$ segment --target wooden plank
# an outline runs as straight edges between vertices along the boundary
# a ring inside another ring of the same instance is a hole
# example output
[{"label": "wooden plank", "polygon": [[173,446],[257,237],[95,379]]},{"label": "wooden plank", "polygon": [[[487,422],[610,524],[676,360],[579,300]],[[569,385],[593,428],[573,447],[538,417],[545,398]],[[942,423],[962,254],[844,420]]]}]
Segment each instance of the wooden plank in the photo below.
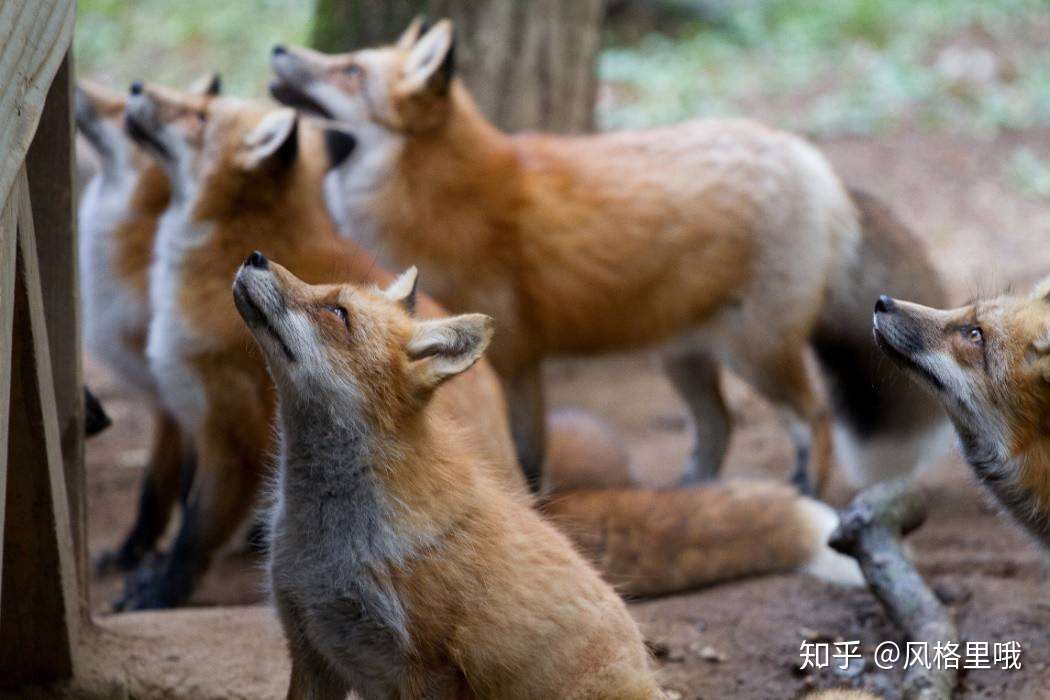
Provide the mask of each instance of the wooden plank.
[{"label": "wooden plank", "polygon": [[18,236],[11,372],[11,391],[2,593],[0,597],[0,685],[10,687],[67,678],[73,674],[80,619],[72,539],[52,377],[51,359],[37,257],[28,178],[23,168],[17,179],[14,194],[18,201]]},{"label": "wooden plank", "polygon": [[[8,443],[9,409],[12,348],[12,331],[17,250],[16,202],[9,201],[0,214],[0,581],[3,581],[3,550],[6,494]],[[0,587],[0,606],[2,606],[2,587]]]},{"label": "wooden plank", "polygon": [[37,249],[46,316],[55,394],[79,586],[84,597],[82,609],[87,612],[87,565],[85,531],[83,448],[84,421],[80,340],[78,266],[75,236],[74,179],[74,162],[73,87],[71,57],[67,54],[50,87],[35,137],[26,157]]},{"label": "wooden plank", "polygon": [[6,202],[36,130],[48,89],[71,43],[75,16],[75,0],[3,0],[0,4],[0,127],[0,203]]}]

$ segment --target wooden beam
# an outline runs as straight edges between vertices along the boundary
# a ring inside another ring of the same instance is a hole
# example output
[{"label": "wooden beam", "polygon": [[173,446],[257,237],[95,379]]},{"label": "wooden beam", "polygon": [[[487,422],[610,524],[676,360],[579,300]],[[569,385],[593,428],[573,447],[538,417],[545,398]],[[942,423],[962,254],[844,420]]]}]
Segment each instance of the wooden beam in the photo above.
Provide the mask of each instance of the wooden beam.
[{"label": "wooden beam", "polygon": [[0,685],[8,687],[66,679],[73,674],[80,617],[75,567],[48,338],[28,179],[23,167],[12,194],[18,200],[18,237],[12,345],[10,408],[2,593],[0,597]]},{"label": "wooden beam", "polygon": [[3,0],[0,4],[0,82],[0,204],[7,200],[34,135],[48,89],[71,43],[75,16],[74,0]]},{"label": "wooden beam", "polygon": [[48,92],[35,137],[27,154],[26,165],[33,208],[33,218],[51,357],[54,387],[79,585],[83,598],[83,611],[87,613],[87,589],[86,520],[84,500],[83,438],[84,432],[83,384],[80,345],[79,294],[74,197],[74,153],[73,88],[71,58],[68,54],[56,74]]}]

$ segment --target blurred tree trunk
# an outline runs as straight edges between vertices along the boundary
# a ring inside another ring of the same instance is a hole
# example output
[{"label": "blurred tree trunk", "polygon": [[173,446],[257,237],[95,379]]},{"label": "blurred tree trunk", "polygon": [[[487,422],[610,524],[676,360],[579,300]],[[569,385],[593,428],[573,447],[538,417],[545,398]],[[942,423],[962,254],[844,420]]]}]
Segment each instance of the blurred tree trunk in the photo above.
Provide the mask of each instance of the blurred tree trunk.
[{"label": "blurred tree trunk", "polygon": [[391,43],[401,34],[415,16],[426,12],[428,0],[317,0],[311,31],[310,44],[319,50],[332,53]]},{"label": "blurred tree trunk", "polygon": [[597,62],[606,0],[430,0],[430,17],[451,17],[456,25],[457,68],[485,114],[504,130],[529,129],[569,133],[592,130],[597,89]]}]

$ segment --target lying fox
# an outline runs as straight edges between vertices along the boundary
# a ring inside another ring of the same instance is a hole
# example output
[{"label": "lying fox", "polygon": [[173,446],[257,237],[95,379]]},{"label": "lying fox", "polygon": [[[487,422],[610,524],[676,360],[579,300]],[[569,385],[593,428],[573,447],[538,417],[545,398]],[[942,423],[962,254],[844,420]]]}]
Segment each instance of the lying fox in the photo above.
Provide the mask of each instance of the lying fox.
[{"label": "lying fox", "polygon": [[[193,459],[175,421],[162,407],[144,350],[150,316],[148,274],[157,220],[167,206],[169,197],[168,179],[159,166],[124,134],[122,125],[125,95],[84,80],[78,82],[75,101],[75,116],[78,130],[97,153],[100,167],[84,191],[77,216],[81,290],[85,344],[93,356],[105,363],[126,385],[149,401],[154,411],[154,425],[146,472],[141,487],[135,524],[117,551],[103,554],[97,561],[99,569],[131,570],[152,550],[166,527],[179,487],[181,473],[192,472]],[[213,94],[219,90],[218,76],[207,75],[190,88],[191,93]]]},{"label": "lying fox", "polygon": [[1006,295],[950,310],[939,310],[882,296],[875,305],[874,336],[884,352],[941,401],[955,426],[963,453],[978,479],[1043,547],[1050,547],[1050,278],[1046,278],[1027,296]]},{"label": "lying fox", "polygon": [[819,151],[801,139],[748,121],[706,120],[656,130],[577,137],[502,133],[485,120],[454,72],[453,27],[446,19],[425,32],[417,19],[395,45],[330,56],[302,48],[274,47],[271,63],[277,77],[270,90],[277,99],[344,123],[357,144],[353,151],[336,147],[343,160],[326,182],[329,205],[343,231],[398,265],[419,263],[434,296],[453,311],[480,310],[495,318],[501,328],[489,356],[508,387],[516,445],[530,484],[538,483],[544,442],[543,397],[538,368],[543,357],[659,347],[667,359],[668,374],[692,412],[696,444],[684,474],[686,483],[716,475],[727,449],[730,422],[719,388],[718,365],[730,367],[778,406],[796,446],[796,482],[807,488],[810,460],[817,489],[826,479],[832,442],[830,416],[806,369],[806,345],[812,340],[832,380],[853,437],[870,443],[875,437],[909,452],[892,461],[911,467],[923,449],[919,439],[941,422],[934,402],[917,390],[893,405],[910,407],[907,421],[882,410],[866,320],[869,299],[887,286],[941,304],[942,292],[914,237],[884,234],[882,210],[857,222],[871,198],[851,198]]},{"label": "lying fox", "polygon": [[442,383],[475,365],[492,336],[492,321],[480,313],[426,321],[413,320],[414,269],[382,292],[344,287],[310,287],[255,252],[239,271],[233,288],[237,307],[264,352],[279,398],[280,458],[271,528],[270,582],[293,662],[289,698],[343,698],[350,690],[368,697],[661,698],[639,631],[622,601],[560,534],[515,494],[486,474],[485,458],[474,452],[431,399]]},{"label": "lying fox", "polygon": [[[335,233],[322,201],[321,184],[327,165],[323,130],[308,122],[299,123],[293,112],[226,97],[200,97],[144,85],[129,100],[127,114],[133,132],[173,178],[173,200],[160,225],[155,256],[161,272],[150,277],[156,302],[149,342],[150,361],[174,411],[191,430],[200,454],[198,475],[175,547],[163,570],[140,591],[128,591],[125,607],[167,607],[185,601],[213,554],[251,508],[272,447],[273,392],[266,369],[229,297],[229,282],[247,252],[257,247],[289,263],[306,281],[388,285],[393,279],[361,250]],[[734,577],[800,569],[832,581],[857,582],[859,574],[852,562],[831,552],[825,541],[837,522],[834,511],[787,488],[746,482],[676,493],[624,490],[593,494],[556,493],[544,506],[569,536],[576,539],[626,594],[657,594],[706,585]],[[441,390],[434,400],[467,434],[478,453],[486,454],[494,475],[512,489],[525,490],[516,464],[503,395],[493,369],[483,360]],[[552,484],[583,485],[569,470],[582,463],[593,463],[595,444],[574,442],[563,465],[551,463]],[[416,309],[422,317],[441,317],[444,311],[420,293]],[[202,398],[179,405],[180,397]]]}]

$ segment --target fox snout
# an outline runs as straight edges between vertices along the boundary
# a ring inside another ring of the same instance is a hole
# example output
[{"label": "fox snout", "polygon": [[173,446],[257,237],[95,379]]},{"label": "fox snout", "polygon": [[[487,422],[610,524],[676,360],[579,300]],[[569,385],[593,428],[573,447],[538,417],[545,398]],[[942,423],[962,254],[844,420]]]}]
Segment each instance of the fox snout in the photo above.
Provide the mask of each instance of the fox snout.
[{"label": "fox snout", "polygon": [[901,302],[887,295],[880,295],[874,306],[873,330],[876,343],[882,352],[890,359],[909,372],[938,390],[944,390],[944,385],[940,378],[927,366],[928,362],[924,361],[933,351],[932,338],[935,334],[928,319],[923,316],[922,312],[925,307],[907,302]]},{"label": "fox snout", "polygon": [[282,44],[277,44],[271,49],[270,65],[276,77],[269,85],[269,90],[273,98],[284,105],[324,117],[330,118],[328,111],[308,94],[309,86],[317,80],[322,69],[308,50],[299,48],[289,48]]},{"label": "fox snout", "polygon": [[157,105],[150,95],[143,88],[142,83],[135,82],[131,84],[124,112],[125,129],[129,137],[140,145],[155,152],[161,157],[167,159],[171,155],[169,150],[157,135],[162,127],[158,114]]}]

